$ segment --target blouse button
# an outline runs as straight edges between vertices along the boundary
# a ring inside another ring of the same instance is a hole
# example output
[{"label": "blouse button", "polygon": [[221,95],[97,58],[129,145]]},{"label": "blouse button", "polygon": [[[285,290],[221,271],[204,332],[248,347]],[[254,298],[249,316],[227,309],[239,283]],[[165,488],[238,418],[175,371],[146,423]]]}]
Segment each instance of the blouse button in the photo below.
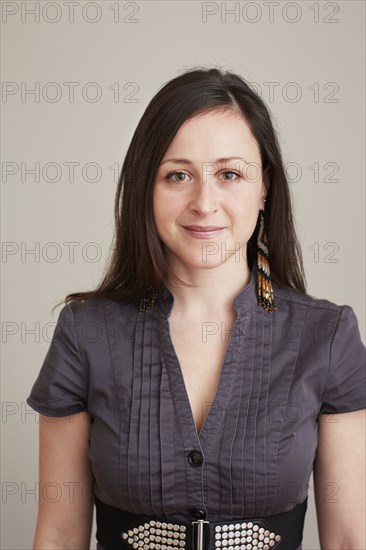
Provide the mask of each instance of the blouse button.
[{"label": "blouse button", "polygon": [[192,516],[196,519],[205,519],[206,517],[206,513],[203,509],[197,508],[195,508],[191,510],[191,512]]},{"label": "blouse button", "polygon": [[203,456],[201,452],[196,450],[194,450],[188,454],[188,459],[191,465],[194,466],[198,466],[202,465],[203,461]]}]

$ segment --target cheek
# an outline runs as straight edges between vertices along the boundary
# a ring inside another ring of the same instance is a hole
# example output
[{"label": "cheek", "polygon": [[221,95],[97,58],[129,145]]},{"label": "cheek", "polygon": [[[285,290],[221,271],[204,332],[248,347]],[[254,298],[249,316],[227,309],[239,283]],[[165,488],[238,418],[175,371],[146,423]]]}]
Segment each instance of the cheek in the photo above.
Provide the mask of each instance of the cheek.
[{"label": "cheek", "polygon": [[230,215],[233,221],[235,228],[237,229],[236,234],[240,236],[239,239],[249,239],[253,233],[255,229],[257,223],[259,212],[259,208],[255,200],[252,200],[248,197],[247,200],[238,203],[230,209]]},{"label": "cheek", "polygon": [[259,212],[259,202],[256,196],[249,194],[241,195],[236,197],[236,199],[230,202],[230,210],[233,217],[238,220],[242,220],[247,223],[256,220],[258,216]]},{"label": "cheek", "polygon": [[158,233],[161,233],[174,219],[174,209],[171,202],[169,202],[162,192],[158,189],[153,195],[153,212],[154,220]]},{"label": "cheek", "polygon": [[156,199],[156,194],[154,191],[152,199],[152,210],[153,218],[157,233],[158,233],[160,237],[159,230],[160,224],[160,216],[159,207],[158,203]]},{"label": "cheek", "polygon": [[180,216],[184,208],[184,200],[168,190],[160,189],[158,188],[153,194],[153,211],[156,224],[165,224],[174,223]]},{"label": "cheek", "polygon": [[153,189],[152,202],[153,214],[156,222],[161,217],[162,211],[161,205],[163,204],[163,199],[162,194],[158,186]]}]

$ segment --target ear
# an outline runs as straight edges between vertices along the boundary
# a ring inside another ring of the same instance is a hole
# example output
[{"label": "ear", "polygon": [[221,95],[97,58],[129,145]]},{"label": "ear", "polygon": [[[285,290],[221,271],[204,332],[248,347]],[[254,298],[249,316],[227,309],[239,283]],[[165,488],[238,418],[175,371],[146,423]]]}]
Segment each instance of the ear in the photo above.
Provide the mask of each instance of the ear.
[{"label": "ear", "polygon": [[[262,182],[262,193],[261,197],[262,201],[265,199],[266,199],[270,184],[268,172],[266,170],[264,173],[263,171]],[[263,203],[262,209],[264,209],[265,206],[264,201]]]}]

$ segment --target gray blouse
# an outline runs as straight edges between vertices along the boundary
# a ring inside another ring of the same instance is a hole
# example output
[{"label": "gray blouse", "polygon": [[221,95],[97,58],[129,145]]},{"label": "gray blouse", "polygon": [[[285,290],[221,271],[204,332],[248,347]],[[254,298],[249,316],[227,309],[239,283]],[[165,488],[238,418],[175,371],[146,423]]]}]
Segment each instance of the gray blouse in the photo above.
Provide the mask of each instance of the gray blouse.
[{"label": "gray blouse", "polygon": [[140,313],[135,305],[99,298],[70,303],[61,309],[53,339],[27,401],[34,410],[51,417],[61,417],[87,410],[92,417],[88,455],[94,472],[94,492],[104,503],[135,513],[150,515],[173,515],[177,520],[191,521],[191,509],[204,509],[209,521],[221,521],[235,517],[244,518],[261,517],[287,511],[306,498],[317,446],[319,413],[342,413],[366,408],[365,347],[361,341],[357,318],[351,307],[312,297],[289,287],[272,283],[278,309],[272,313],[265,312],[256,302],[256,268],[253,268],[250,283],[235,297],[234,306],[237,316],[229,341],[216,394],[212,403],[203,403],[204,410],[209,412],[201,431],[197,434],[180,366],[170,337],[168,321],[174,298],[165,285],[154,307],[146,314]]}]

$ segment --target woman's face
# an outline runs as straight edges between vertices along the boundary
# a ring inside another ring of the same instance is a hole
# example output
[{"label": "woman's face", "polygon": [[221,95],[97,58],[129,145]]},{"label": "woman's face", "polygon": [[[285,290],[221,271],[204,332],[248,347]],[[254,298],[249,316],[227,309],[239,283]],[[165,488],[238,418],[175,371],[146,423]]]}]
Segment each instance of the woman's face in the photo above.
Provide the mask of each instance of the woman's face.
[{"label": "woman's face", "polygon": [[[264,208],[264,199],[266,195],[266,188],[262,178],[262,168],[259,148],[244,118],[236,113],[217,110],[203,115],[198,115],[184,123],[177,133],[166,152],[159,167],[154,183],[153,198],[153,213],[158,234],[163,244],[169,265],[183,263],[186,267],[197,268],[211,268],[226,262],[234,255],[242,255],[246,261],[246,245],[254,231],[258,217],[259,210]],[[195,232],[184,227],[194,225],[202,229],[212,226],[222,228],[215,231],[203,232]]]}]

